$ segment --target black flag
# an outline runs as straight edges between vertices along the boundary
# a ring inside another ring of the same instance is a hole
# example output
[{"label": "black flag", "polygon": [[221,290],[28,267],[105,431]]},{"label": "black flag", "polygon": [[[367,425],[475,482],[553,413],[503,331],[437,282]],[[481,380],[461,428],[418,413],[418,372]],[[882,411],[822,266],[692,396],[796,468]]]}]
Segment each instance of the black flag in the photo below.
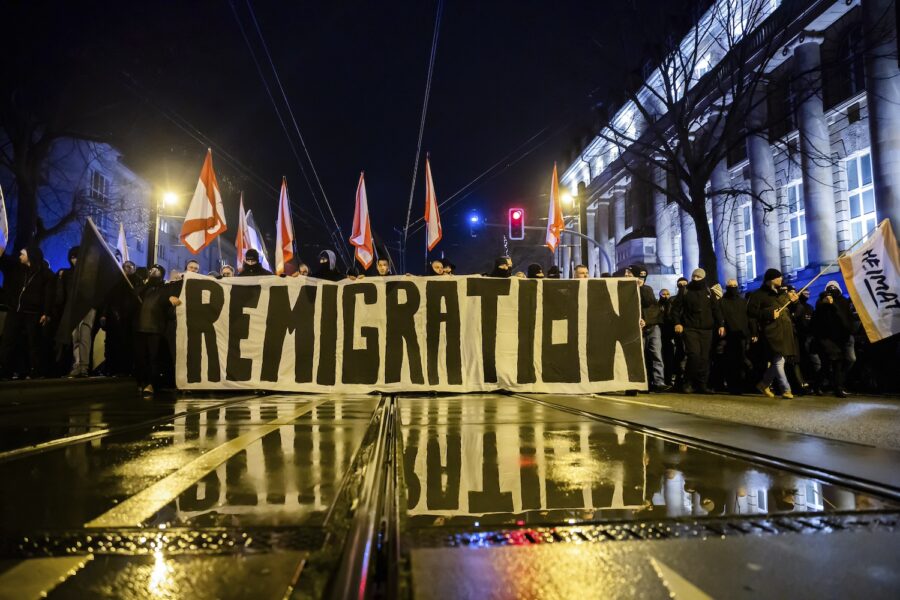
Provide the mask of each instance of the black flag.
[{"label": "black flag", "polygon": [[133,289],[121,266],[107,244],[102,238],[92,221],[89,217],[84,227],[74,275],[73,293],[67,300],[57,332],[56,342],[61,345],[71,344],[72,332],[78,324],[92,309],[101,307],[107,300],[111,291],[120,286],[124,286],[129,290]]}]

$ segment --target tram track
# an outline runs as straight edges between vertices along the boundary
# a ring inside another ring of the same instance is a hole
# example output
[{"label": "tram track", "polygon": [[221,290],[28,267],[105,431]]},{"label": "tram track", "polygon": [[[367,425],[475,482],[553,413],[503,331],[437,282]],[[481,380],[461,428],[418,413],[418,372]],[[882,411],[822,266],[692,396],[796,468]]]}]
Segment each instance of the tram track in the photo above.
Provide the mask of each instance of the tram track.
[{"label": "tram track", "polygon": [[[544,398],[512,393],[511,396],[571,414],[625,428],[676,443],[689,445],[700,449],[778,469],[822,480],[833,484],[882,497],[900,503],[900,488],[852,476],[848,474],[810,466],[810,465],[731,445],[711,441],[698,437],[676,433],[668,430],[564,405]],[[597,397],[614,401],[618,399],[598,395]]]}]

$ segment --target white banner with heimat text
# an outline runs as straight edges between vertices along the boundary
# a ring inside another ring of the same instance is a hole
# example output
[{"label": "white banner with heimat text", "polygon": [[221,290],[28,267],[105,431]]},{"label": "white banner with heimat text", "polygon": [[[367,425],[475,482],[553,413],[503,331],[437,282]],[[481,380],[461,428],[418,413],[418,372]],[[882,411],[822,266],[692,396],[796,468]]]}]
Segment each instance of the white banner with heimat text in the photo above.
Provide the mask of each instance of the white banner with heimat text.
[{"label": "white banner with heimat text", "polygon": [[900,332],[900,250],[889,219],[884,219],[857,251],[842,257],[838,261],[851,298],[870,341],[878,341]]},{"label": "white banner with heimat text", "polygon": [[500,390],[564,393],[583,393],[646,389],[637,282],[633,279],[555,280],[502,279],[479,277],[377,277],[333,283],[306,277],[212,278],[186,272],[177,319],[177,385],[183,389],[265,389],[281,391],[354,393],[416,391],[466,392]]}]

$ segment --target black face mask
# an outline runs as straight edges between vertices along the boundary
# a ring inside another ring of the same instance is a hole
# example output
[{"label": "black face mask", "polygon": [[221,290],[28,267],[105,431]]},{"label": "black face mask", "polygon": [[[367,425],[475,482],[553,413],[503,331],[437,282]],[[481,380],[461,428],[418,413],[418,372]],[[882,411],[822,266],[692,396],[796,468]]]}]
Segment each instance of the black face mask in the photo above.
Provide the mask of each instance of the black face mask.
[{"label": "black face mask", "polygon": [[153,283],[157,283],[162,282],[162,276],[158,274],[150,274],[148,278],[148,282]]}]

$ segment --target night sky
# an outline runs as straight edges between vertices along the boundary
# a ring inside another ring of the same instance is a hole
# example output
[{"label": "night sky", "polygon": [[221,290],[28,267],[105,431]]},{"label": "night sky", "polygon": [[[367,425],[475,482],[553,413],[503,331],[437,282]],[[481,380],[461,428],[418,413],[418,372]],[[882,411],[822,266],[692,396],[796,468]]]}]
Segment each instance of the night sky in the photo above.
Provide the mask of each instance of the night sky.
[{"label": "night sky", "polygon": [[[267,234],[273,231],[278,184],[285,174],[292,198],[301,257],[309,261],[327,239],[312,198],[242,36],[235,9],[282,110],[280,97],[245,0],[192,2],[96,3],[14,2],[7,5],[3,46],[4,85],[26,88],[45,114],[107,138],[125,152],[125,161],[160,190],[171,189],[188,195],[193,191],[206,145],[193,138],[206,136],[242,164],[239,169],[213,148],[229,223],[235,223],[239,190]],[[564,168],[572,152],[596,125],[595,105],[615,102],[629,72],[637,68],[655,22],[659,29],[677,21],[677,12],[664,0],[626,2],[446,2],[443,11],[422,152],[430,151],[438,201],[443,201],[507,155],[513,166],[500,165],[467,197],[441,212],[448,249],[468,240],[467,212],[476,207],[491,221],[503,222],[508,206],[526,206],[529,225],[543,225],[553,160]],[[373,228],[388,244],[395,244],[406,214],[437,2],[256,2],[253,8],[321,180],[346,237],[350,234],[358,172],[365,170]],[[424,205],[423,157],[413,200],[413,220],[420,218]],[[410,249],[421,250],[422,232],[410,237]],[[298,141],[289,120],[288,131]]]}]

